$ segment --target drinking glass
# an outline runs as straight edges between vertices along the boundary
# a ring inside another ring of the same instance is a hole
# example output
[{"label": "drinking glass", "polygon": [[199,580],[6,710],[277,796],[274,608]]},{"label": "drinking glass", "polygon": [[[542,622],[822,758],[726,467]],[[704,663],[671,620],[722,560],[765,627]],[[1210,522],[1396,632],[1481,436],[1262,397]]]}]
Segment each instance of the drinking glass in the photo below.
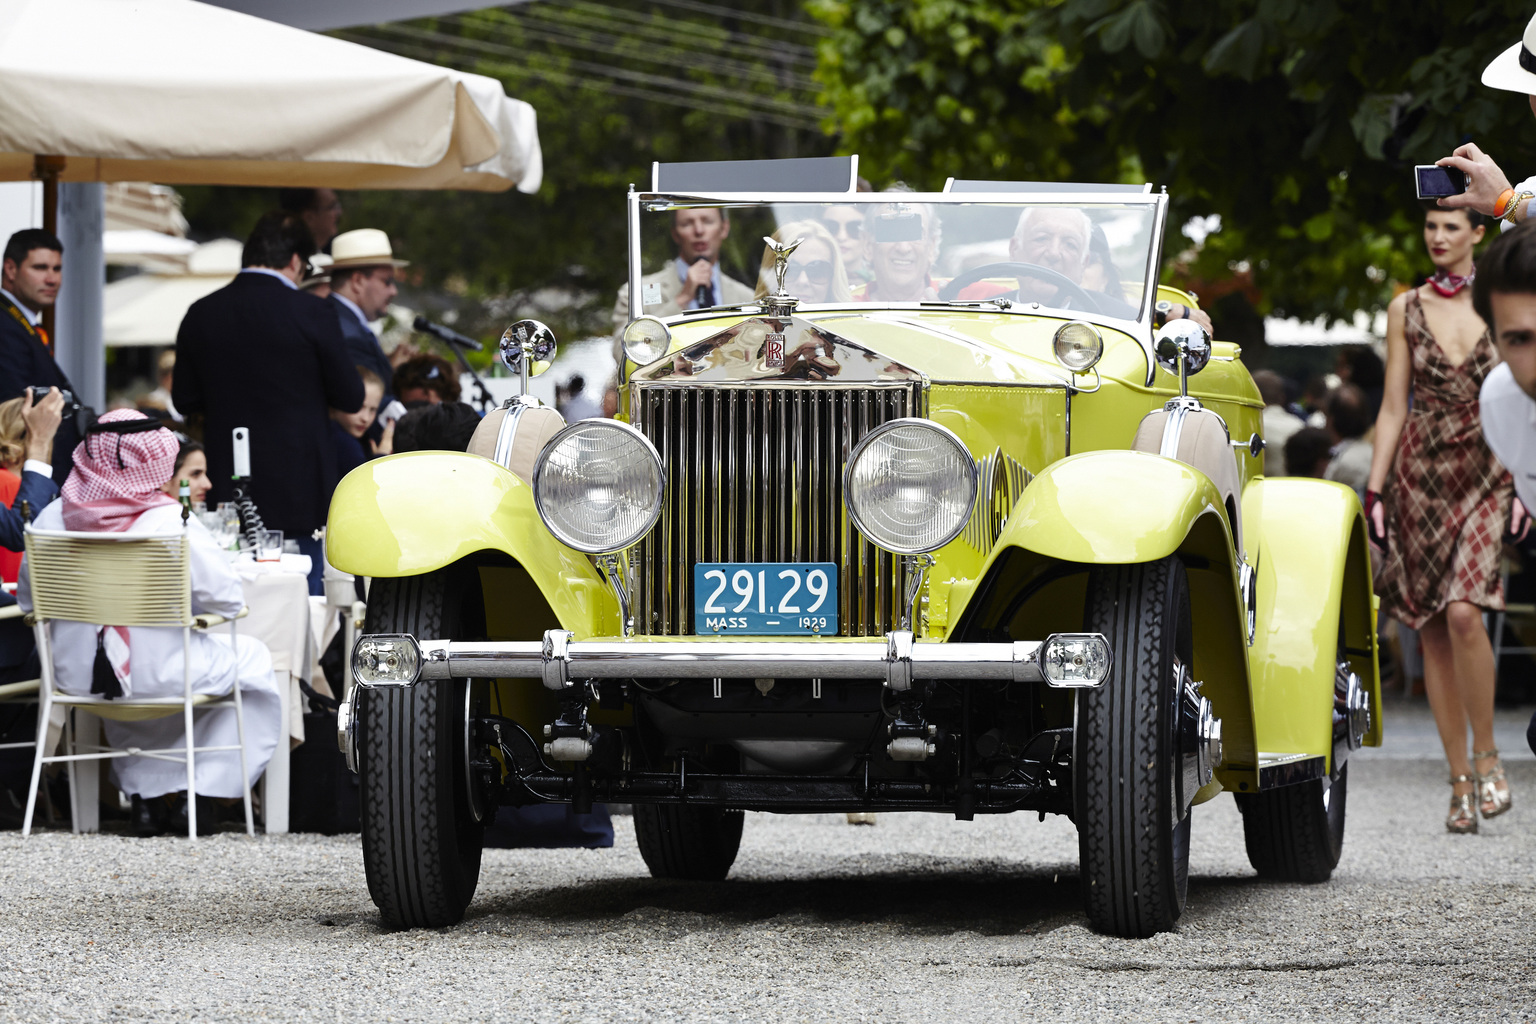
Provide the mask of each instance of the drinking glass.
[{"label": "drinking glass", "polygon": [[281,560],[283,549],[283,530],[267,530],[261,532],[259,545],[256,556],[257,561],[270,562],[277,562]]}]

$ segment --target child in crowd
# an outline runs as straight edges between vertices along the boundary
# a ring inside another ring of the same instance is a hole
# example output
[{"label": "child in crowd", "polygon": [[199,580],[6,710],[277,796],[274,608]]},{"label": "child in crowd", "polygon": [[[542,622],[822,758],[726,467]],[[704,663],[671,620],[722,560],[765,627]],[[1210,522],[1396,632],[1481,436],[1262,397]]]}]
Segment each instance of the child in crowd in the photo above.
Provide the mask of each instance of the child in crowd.
[{"label": "child in crowd", "polygon": [[383,427],[383,434],[379,441],[364,440],[364,436],[376,418],[384,392],[383,383],[376,373],[364,366],[356,366],[357,371],[364,384],[365,397],[361,408],[353,414],[334,409],[330,411],[330,438],[336,452],[338,480],[370,458],[391,454],[393,450],[394,423],[390,422]]},{"label": "child in crowd", "polygon": [[180,444],[171,478],[162,487],[162,491],[174,498],[179,498],[179,485],[181,480],[187,480],[189,484],[190,501],[195,505],[206,500],[206,496],[211,487],[211,481],[208,475],[206,453],[203,444],[189,440]]}]

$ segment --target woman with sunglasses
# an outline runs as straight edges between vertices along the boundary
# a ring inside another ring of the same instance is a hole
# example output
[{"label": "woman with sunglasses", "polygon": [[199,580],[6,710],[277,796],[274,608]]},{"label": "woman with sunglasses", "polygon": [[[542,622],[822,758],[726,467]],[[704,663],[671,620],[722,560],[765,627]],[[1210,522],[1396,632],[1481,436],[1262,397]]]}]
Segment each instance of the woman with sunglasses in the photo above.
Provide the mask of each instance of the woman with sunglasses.
[{"label": "woman with sunglasses", "polygon": [[[781,243],[804,239],[790,256],[785,281],[785,291],[805,304],[852,302],[852,297],[841,253],[837,244],[826,228],[816,221],[804,220],[791,222],[780,227],[772,237]],[[755,298],[761,298],[777,288],[774,252],[765,245]]]},{"label": "woman with sunglasses", "polygon": [[868,283],[873,277],[865,262],[864,243],[865,215],[859,207],[851,204],[831,205],[822,212],[821,221],[838,246],[847,278],[852,285]]}]

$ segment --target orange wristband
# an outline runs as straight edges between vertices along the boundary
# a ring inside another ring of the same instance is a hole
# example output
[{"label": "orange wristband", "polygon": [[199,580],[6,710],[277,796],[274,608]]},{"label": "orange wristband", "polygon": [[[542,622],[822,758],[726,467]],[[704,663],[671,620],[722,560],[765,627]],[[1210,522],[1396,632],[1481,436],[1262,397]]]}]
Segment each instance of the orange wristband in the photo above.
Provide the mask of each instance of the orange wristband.
[{"label": "orange wristband", "polygon": [[1512,199],[1516,194],[1514,188],[1508,188],[1501,193],[1496,201],[1493,215],[1495,219],[1502,219],[1507,215],[1509,211],[1508,207]]}]

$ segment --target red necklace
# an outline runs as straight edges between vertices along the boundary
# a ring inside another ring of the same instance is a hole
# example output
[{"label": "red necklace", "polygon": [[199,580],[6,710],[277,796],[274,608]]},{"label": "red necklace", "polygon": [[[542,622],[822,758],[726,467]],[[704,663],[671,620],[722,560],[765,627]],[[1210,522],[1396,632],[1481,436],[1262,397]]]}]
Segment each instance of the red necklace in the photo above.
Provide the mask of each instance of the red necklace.
[{"label": "red necklace", "polygon": [[1462,289],[1471,285],[1476,275],[1475,268],[1464,276],[1451,274],[1444,270],[1439,270],[1428,279],[1428,283],[1443,297],[1453,297]]}]

